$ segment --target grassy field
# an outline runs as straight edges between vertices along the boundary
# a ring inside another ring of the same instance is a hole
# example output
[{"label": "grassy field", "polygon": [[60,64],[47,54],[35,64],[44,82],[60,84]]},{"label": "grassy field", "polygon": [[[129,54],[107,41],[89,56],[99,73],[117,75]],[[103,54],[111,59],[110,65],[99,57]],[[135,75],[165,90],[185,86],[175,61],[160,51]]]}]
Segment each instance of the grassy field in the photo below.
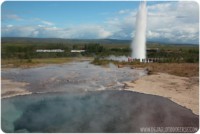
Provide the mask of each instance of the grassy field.
[{"label": "grassy field", "polygon": [[186,77],[190,77],[199,76],[199,64],[197,63],[145,63],[147,64],[143,63],[145,64],[137,64],[132,66],[135,67],[143,67],[147,68],[153,73],[159,72],[164,73],[168,73],[174,75]]},{"label": "grassy field", "polygon": [[97,60],[94,60],[90,63],[97,65],[106,66],[110,63],[112,63],[118,66],[123,67],[127,66],[133,68],[147,68],[150,72],[151,73],[161,72],[162,73],[167,73],[178,76],[189,77],[199,76],[199,63],[155,63],[149,63],[131,62],[122,62],[107,60],[101,60],[95,59]]},{"label": "grassy field", "polygon": [[[180,76],[188,76],[186,77],[194,76],[198,76],[199,72],[199,46],[192,44],[169,44],[159,43],[147,42],[147,49],[155,49],[159,51],[147,51],[147,57],[152,58],[161,58],[160,63],[147,63],[149,64],[141,63],[133,63],[112,61],[106,60],[102,60],[103,58],[111,55],[120,56],[131,56],[131,50],[130,46],[131,42],[130,40],[113,40],[109,39],[95,40],[79,40],[57,39],[51,38],[47,39],[37,38],[2,38],[1,51],[1,64],[3,68],[14,67],[30,67],[42,65],[47,64],[58,64],[67,63],[67,62],[84,60],[85,58],[90,57],[91,63],[97,65],[107,65],[111,62],[117,65],[125,65],[135,67],[139,67],[148,68],[152,72],[161,72],[168,73]],[[65,51],[62,53],[39,53],[35,51],[39,49],[61,49]],[[82,49],[87,51],[83,53],[71,53],[72,49],[82,50]]]},{"label": "grassy field", "polygon": [[[77,57],[81,56],[86,57],[103,57],[111,55],[120,56],[131,56],[131,50],[130,46],[131,42],[130,40],[113,40],[109,39],[95,40],[78,40],[56,39],[49,39],[29,38],[2,38],[1,51],[1,59],[25,59],[29,60],[37,58],[54,58]],[[163,62],[176,62],[197,63],[199,60],[199,46],[191,44],[169,44],[159,43],[147,42],[147,57],[152,58],[160,58],[167,59]],[[50,50],[55,49],[61,49],[65,52],[59,53],[40,53],[36,51],[39,49],[46,49]],[[85,50],[85,53],[71,53],[71,50]],[[150,50],[152,49],[157,50],[157,52]]]}]

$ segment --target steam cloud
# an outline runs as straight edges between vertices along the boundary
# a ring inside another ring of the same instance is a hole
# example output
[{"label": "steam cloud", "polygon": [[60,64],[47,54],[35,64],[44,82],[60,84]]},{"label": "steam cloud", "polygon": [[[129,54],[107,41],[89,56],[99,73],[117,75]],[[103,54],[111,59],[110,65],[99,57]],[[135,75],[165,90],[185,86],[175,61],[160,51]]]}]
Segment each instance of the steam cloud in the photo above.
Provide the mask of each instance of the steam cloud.
[{"label": "steam cloud", "polygon": [[128,62],[128,57],[126,56],[117,56],[111,55],[107,58],[105,59],[117,61],[123,62],[121,61]]},{"label": "steam cloud", "polygon": [[[20,96],[2,100],[3,111],[2,112],[2,130],[5,132],[68,132],[130,132],[140,132],[140,127],[195,127],[197,132],[198,126],[198,116],[193,114],[191,111],[165,98],[157,96],[149,95],[128,91],[107,91],[97,91],[77,93],[57,93],[39,94],[20,97]],[[16,116],[14,120],[11,121],[11,117]]]},{"label": "steam cloud", "polygon": [[141,59],[146,59],[146,23],[147,17],[146,2],[142,2],[139,8],[139,10],[137,14],[136,23],[136,31],[135,35],[134,40],[131,45],[132,49],[132,58],[135,59],[140,59],[141,62],[143,60]]}]

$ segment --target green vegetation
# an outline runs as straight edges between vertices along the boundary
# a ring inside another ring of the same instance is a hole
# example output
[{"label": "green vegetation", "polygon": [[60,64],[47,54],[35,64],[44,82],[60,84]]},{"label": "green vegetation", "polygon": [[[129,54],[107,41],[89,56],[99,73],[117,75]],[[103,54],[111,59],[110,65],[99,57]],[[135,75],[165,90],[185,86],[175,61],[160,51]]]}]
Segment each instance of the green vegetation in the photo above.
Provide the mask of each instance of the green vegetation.
[{"label": "green vegetation", "polygon": [[[2,65],[9,64],[14,64],[18,66],[21,64],[30,64],[45,63],[46,61],[49,63],[60,63],[61,60],[63,63],[65,58],[79,57],[77,58],[86,57],[94,57],[94,61],[91,63],[98,65],[105,65],[111,62],[118,64],[118,62],[105,60],[104,58],[110,55],[121,56],[130,56],[131,52],[130,45],[131,41],[125,40],[112,40],[108,39],[102,40],[79,40],[57,39],[45,39],[23,38],[2,38],[1,53],[2,61]],[[147,52],[147,58],[160,58],[159,62],[166,63],[199,63],[199,49],[198,45],[175,45],[155,43],[147,43],[147,48],[151,50]],[[60,49],[65,51],[63,52],[35,52],[40,49]],[[86,50],[86,52],[78,53],[71,53],[72,49],[82,50]],[[124,64],[129,64],[131,65],[136,63],[121,63]],[[158,50],[156,51],[150,51],[152,50]],[[39,59],[42,62],[38,62]]]},{"label": "green vegetation", "polygon": [[175,63],[179,62],[194,63],[200,62],[199,61],[199,48],[197,47],[177,47],[175,48],[162,48],[157,52],[149,52],[147,56],[147,57],[156,58],[161,58],[160,62],[166,62],[171,63],[171,62]]}]

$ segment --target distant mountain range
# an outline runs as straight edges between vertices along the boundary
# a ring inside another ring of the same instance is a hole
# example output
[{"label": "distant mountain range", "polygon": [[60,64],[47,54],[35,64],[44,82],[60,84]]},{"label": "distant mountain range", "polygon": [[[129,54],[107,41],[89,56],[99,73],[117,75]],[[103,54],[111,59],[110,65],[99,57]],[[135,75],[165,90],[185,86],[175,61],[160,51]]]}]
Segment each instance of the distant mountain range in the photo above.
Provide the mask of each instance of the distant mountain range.
[{"label": "distant mountain range", "polygon": [[55,38],[37,38],[21,37],[2,37],[1,40],[3,42],[36,42],[34,43],[38,42],[53,43],[64,43],[75,44],[90,43],[107,44],[130,44],[131,42],[131,40],[124,40],[108,39],[71,39]]},{"label": "distant mountain range", "polygon": [[[22,37],[2,37],[1,40],[2,43],[7,42],[15,42],[19,43],[21,42],[25,43],[27,42],[36,43],[40,42],[41,43],[61,43],[76,44],[80,44],[95,43],[102,44],[107,45],[105,44],[114,45],[130,45],[132,41],[130,40],[126,40],[110,39],[72,39],[56,38],[38,38]],[[160,45],[158,44],[167,45],[172,45],[189,46],[187,45],[193,46],[197,46],[200,44],[183,44],[171,43],[156,41],[157,42],[151,41],[147,41],[147,45],[151,45],[153,44]]]}]

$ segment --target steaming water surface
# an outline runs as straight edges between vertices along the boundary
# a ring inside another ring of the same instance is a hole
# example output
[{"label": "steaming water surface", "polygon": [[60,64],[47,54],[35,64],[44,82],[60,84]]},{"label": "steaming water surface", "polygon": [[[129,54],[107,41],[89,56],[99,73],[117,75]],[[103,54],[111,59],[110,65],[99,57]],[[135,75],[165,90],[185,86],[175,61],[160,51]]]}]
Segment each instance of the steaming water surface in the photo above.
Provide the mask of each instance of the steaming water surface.
[{"label": "steaming water surface", "polygon": [[127,91],[111,90],[105,90],[103,91],[94,91],[78,93],[58,93],[37,94],[25,96],[20,96],[2,100],[2,129],[6,132],[140,132],[140,128],[145,127],[194,127],[193,132],[198,130],[198,116],[194,115],[191,111],[182,107],[167,99],[158,96],[148,95]]},{"label": "steaming water surface", "polygon": [[[174,126],[176,127],[185,126],[198,128],[198,116],[194,115],[190,110],[178,105],[171,101],[158,96],[148,95],[122,90],[124,87],[123,82],[136,79],[147,73],[142,70],[136,70],[128,68],[118,68],[111,64],[109,68],[105,68],[89,64],[89,62],[74,62],[74,63],[59,65],[51,65],[42,67],[25,69],[15,69],[7,70],[2,72],[2,78],[9,79],[16,81],[31,83],[25,88],[35,94],[24,96],[18,96],[6,99],[2,99],[2,130],[6,132],[140,132],[140,127],[167,126]],[[44,94],[36,94],[39,92],[47,92]]]},{"label": "steaming water surface", "polygon": [[123,84],[121,84],[125,81],[131,81],[145,75],[146,72],[142,70],[135,70],[127,68],[123,68],[119,69],[115,66],[111,64],[109,68],[105,68],[98,66],[93,65],[88,62],[75,62],[73,63],[61,65],[51,65],[42,67],[25,69],[13,69],[5,71],[2,72],[2,78],[14,80],[15,81],[31,83],[25,88],[30,91],[34,93],[37,92],[49,92],[54,91],[52,92],[63,91],[73,92],[82,91],[90,91],[114,88],[121,89],[123,88]]}]

